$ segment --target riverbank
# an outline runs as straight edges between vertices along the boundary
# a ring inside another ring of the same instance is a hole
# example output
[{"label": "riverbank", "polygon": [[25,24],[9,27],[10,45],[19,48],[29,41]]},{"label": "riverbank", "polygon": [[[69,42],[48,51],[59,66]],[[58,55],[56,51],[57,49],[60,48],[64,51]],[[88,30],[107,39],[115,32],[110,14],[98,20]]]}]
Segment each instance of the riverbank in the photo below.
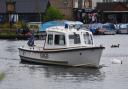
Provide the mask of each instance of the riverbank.
[{"label": "riverbank", "polygon": [[18,32],[17,31],[16,29],[2,30],[0,28],[0,39],[26,39],[30,37],[31,33],[29,32],[22,33]]},{"label": "riverbank", "polygon": [[2,72],[2,74],[0,71],[0,81],[2,81],[4,79],[5,75],[6,74]]},{"label": "riverbank", "polygon": [[16,32],[16,30],[0,30],[0,39],[15,39],[17,37]]},{"label": "riverbank", "polygon": [[[0,28],[0,39],[5,39],[16,40],[14,39],[22,40],[26,40],[31,37],[32,33],[31,35],[31,31],[25,32],[24,33],[21,29],[20,31],[22,32],[17,32],[17,30],[15,29],[5,30],[1,30]],[[35,39],[44,39],[46,35],[46,33],[44,32],[34,32],[34,35]]]}]

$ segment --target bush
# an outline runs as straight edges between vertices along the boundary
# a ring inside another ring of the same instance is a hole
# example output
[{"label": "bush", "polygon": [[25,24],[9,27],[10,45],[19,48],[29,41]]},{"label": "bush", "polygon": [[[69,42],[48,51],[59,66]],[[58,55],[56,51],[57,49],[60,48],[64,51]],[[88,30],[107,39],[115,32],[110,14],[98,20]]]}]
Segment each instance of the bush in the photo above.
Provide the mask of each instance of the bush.
[{"label": "bush", "polygon": [[0,73],[0,81],[4,79],[5,75],[5,73]]},{"label": "bush", "polygon": [[24,21],[20,21],[18,22],[14,25],[18,28],[25,28],[26,27],[26,23]]},{"label": "bush", "polygon": [[64,18],[63,14],[56,8],[51,6],[47,9],[46,13],[43,18],[44,21],[56,20],[60,20]]},{"label": "bush", "polygon": [[0,28],[3,30],[8,30],[13,29],[13,30],[17,29],[18,25],[20,27],[22,27],[21,22],[16,23],[14,24],[15,23],[11,24],[8,22],[4,22],[6,23],[0,24]]},{"label": "bush", "polygon": [[13,31],[4,30],[0,32],[0,38],[3,39],[15,39],[16,37],[16,33],[17,32]]},{"label": "bush", "polygon": [[2,24],[1,28],[4,30],[8,30],[9,27],[10,29],[10,24],[9,23],[5,23],[3,24]]}]

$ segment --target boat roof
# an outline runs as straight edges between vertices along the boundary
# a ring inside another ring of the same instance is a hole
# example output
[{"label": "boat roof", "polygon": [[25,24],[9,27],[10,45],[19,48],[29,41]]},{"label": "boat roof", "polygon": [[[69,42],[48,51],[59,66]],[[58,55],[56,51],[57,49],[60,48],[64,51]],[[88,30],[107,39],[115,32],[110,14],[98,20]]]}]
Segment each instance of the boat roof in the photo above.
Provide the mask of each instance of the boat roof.
[{"label": "boat roof", "polygon": [[83,25],[83,23],[79,21],[65,21],[64,24],[75,25]]},{"label": "boat roof", "polygon": [[85,32],[92,33],[90,31],[79,29],[81,30],[78,30],[74,28],[70,29],[66,28],[63,26],[52,26],[54,27],[50,27],[46,29],[46,32],[51,32],[64,33],[69,33],[78,32],[76,33],[81,32]]}]

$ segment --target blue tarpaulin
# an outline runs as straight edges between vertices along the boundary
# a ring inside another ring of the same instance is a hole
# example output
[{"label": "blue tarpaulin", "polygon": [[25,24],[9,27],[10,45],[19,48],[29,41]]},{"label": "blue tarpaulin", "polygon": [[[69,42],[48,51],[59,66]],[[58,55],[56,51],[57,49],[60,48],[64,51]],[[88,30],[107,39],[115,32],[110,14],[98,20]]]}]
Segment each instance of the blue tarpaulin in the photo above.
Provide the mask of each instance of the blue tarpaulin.
[{"label": "blue tarpaulin", "polygon": [[46,31],[46,28],[54,26],[65,26],[67,24],[73,24],[77,26],[77,27],[81,27],[79,26],[83,25],[83,23],[79,21],[72,21],[62,20],[58,20],[56,21],[51,21],[43,23],[40,25],[39,30],[41,32]]},{"label": "blue tarpaulin", "polygon": [[51,21],[43,23],[40,25],[39,31],[46,31],[46,28],[53,26],[64,26],[64,24],[65,20],[61,21]]}]

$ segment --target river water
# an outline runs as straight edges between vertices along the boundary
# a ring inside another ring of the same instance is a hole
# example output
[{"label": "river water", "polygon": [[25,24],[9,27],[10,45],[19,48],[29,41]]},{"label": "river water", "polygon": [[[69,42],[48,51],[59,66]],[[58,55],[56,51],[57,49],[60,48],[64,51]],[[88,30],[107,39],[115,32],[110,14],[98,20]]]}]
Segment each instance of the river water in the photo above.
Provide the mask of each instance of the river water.
[{"label": "river water", "polygon": [[[22,40],[20,41],[0,40],[0,72],[6,73],[4,79],[0,81],[0,89],[128,89],[128,35],[103,35],[101,36],[94,36],[95,42],[98,45],[104,45],[106,48],[103,53],[100,64],[105,66],[104,67],[99,69],[83,68],[74,68],[70,67],[54,66],[40,65],[26,64],[20,63],[20,59],[18,55],[18,47],[19,47],[26,44],[28,42]],[[112,64],[111,60],[112,60],[115,59],[122,60],[122,64]],[[113,44],[120,44],[120,48],[111,48],[112,43]]]}]

